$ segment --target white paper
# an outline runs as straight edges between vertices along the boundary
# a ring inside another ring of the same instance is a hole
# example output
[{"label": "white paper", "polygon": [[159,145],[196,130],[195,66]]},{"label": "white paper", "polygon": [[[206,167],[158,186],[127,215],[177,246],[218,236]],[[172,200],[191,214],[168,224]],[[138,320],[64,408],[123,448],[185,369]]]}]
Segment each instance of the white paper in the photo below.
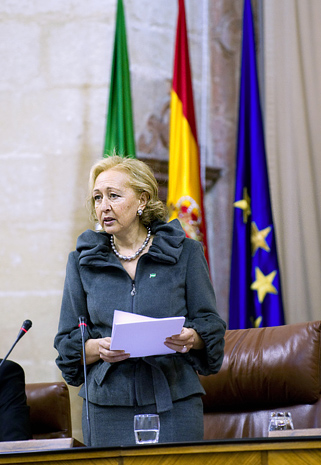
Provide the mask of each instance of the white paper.
[{"label": "white paper", "polygon": [[165,346],[164,343],[166,338],[178,334],[180,334],[185,320],[184,316],[165,318],[153,318],[126,312],[115,310],[114,315],[110,350],[125,350],[132,357],[141,357],[153,355],[159,355],[175,353],[175,351]]}]

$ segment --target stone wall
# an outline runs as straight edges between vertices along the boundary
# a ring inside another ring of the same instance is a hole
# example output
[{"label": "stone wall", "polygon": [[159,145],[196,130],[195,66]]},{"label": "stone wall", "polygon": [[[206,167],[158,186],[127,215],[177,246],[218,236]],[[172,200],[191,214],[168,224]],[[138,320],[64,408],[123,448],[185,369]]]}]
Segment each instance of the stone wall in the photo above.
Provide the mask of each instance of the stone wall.
[{"label": "stone wall", "polygon": [[[116,0],[1,0],[0,5],[0,247],[0,305],[3,324],[0,344],[1,356],[5,355],[15,338],[22,322],[29,317],[33,322],[33,327],[17,346],[10,357],[24,366],[27,382],[51,381],[61,379],[55,364],[56,353],[52,345],[57,328],[67,255],[75,246],[77,235],[90,226],[85,204],[88,171],[92,163],[102,155],[113,41]],[[206,204],[212,273],[221,314],[226,319],[229,273],[236,125],[242,0],[208,0],[209,32],[207,41],[209,70],[207,82],[208,100],[206,148],[208,166],[220,169],[219,181],[207,193]],[[173,63],[177,5],[175,0],[124,0],[129,48],[135,128],[138,155],[166,160],[168,139],[168,105]],[[196,114],[200,132],[202,81],[203,6],[198,0],[185,0],[189,34]],[[71,388],[74,436],[81,440],[80,410],[81,403],[77,396],[78,388]]]}]

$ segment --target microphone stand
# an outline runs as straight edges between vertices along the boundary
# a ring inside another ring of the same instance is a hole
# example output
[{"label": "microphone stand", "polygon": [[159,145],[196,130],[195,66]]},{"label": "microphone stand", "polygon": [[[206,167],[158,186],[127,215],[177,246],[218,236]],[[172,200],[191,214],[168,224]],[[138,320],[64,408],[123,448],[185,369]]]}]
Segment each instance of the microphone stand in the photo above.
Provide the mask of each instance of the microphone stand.
[{"label": "microphone stand", "polygon": [[84,380],[85,394],[86,412],[86,416],[88,435],[88,446],[91,446],[91,430],[90,426],[89,409],[88,395],[87,374],[86,358],[85,347],[85,331],[87,326],[86,319],[86,318],[82,316],[80,317],[79,318],[79,325],[78,325],[81,331],[82,343],[83,367],[84,365]]},{"label": "microphone stand", "polygon": [[6,361],[8,357],[17,343],[18,342],[18,338],[14,343],[11,348],[6,355],[2,360],[0,364],[0,369],[2,365],[5,361]]},{"label": "microphone stand", "polygon": [[2,365],[5,362],[12,351],[17,343],[25,333],[29,330],[32,325],[32,323],[30,320],[26,320],[23,324],[15,341],[10,349],[6,355],[2,360],[0,364],[0,369]]}]

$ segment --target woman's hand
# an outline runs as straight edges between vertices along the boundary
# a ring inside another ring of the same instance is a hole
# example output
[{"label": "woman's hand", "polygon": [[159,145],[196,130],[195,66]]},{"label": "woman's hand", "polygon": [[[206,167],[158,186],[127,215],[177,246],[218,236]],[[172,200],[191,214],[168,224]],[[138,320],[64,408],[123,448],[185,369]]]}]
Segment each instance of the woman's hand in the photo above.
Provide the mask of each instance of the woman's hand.
[{"label": "woman's hand", "polygon": [[204,342],[197,332],[191,328],[186,328],[184,327],[179,335],[174,335],[165,339],[165,345],[171,349],[181,353],[186,353],[192,349],[198,350],[204,348]]},{"label": "woman's hand", "polygon": [[131,355],[122,350],[110,350],[110,346],[111,338],[106,336],[106,338],[92,339],[87,340],[85,344],[86,358],[87,365],[91,364],[101,359],[104,361],[111,363],[119,362],[125,360]]}]

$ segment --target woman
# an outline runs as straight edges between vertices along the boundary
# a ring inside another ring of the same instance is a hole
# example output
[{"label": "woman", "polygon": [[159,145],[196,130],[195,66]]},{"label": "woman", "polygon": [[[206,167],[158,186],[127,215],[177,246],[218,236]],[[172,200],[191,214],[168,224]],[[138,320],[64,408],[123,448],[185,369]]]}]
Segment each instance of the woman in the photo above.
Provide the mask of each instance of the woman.
[{"label": "woman", "polygon": [[[186,237],[178,219],[166,224],[166,210],[158,195],[157,183],[149,167],[140,160],[113,156],[97,162],[91,169],[89,187],[91,212],[103,230],[99,232],[88,230],[78,237],[76,250],[69,255],[58,333],[55,339],[55,346],[59,353],[57,363],[67,383],[77,386],[83,383],[81,334],[78,325],[78,316],[86,316],[88,325],[88,336],[85,343],[91,436],[91,446],[114,446],[134,444],[133,418],[136,413],[158,413],[160,417],[160,442],[203,440],[203,414],[201,397],[204,393],[196,372],[206,375],[219,371],[223,357],[225,324],[216,311],[215,298],[201,244]],[[169,355],[130,358],[130,354],[109,349],[114,309],[155,317],[185,316],[185,323],[181,334],[169,336],[163,344],[176,352]],[[84,442],[88,443],[87,424],[83,408],[83,424]],[[85,391],[82,386],[79,395],[85,397]]]}]

